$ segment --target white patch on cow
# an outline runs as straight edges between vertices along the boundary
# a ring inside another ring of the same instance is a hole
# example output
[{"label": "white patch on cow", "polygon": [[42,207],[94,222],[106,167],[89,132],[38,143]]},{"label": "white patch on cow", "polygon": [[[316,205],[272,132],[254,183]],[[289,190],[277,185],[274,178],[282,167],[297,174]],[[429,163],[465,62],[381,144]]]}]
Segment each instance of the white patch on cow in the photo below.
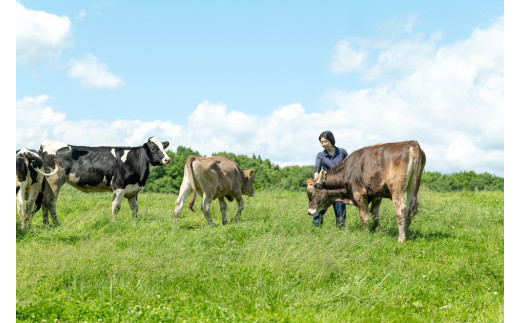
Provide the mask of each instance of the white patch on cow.
[{"label": "white patch on cow", "polygon": [[121,160],[123,163],[126,162],[128,153],[131,151],[129,150],[124,150],[123,157],[122,155]]},{"label": "white patch on cow", "polygon": [[80,185],[76,184],[80,181],[80,177],[77,177],[75,173],[70,173],[68,177],[68,179],[67,183],[72,186],[81,191],[86,192],[108,192],[112,191],[112,189],[108,182],[108,181],[105,175],[102,182],[95,186],[85,185]]},{"label": "white patch on cow", "polygon": [[42,150],[48,153],[49,154],[56,155],[57,150],[62,149],[60,148],[69,147],[69,149],[71,148],[67,144],[53,140],[46,140],[41,144]]},{"label": "white patch on cow", "polygon": [[308,209],[308,214],[313,215],[316,213],[316,209]]},{"label": "white patch on cow", "polygon": [[157,146],[165,156],[162,160],[163,165],[164,164],[168,164],[170,162],[170,158],[169,157],[166,153],[164,148],[161,142],[154,136],[150,138],[150,142],[151,141],[157,145]]},{"label": "white patch on cow", "polygon": [[154,136],[150,138],[150,142],[151,141],[156,144],[159,148],[164,154],[164,149],[162,143],[158,141],[158,139]]},{"label": "white patch on cow", "polygon": [[131,185],[127,185],[124,190],[124,195],[127,196],[132,196],[137,194],[143,187],[137,184],[129,184]]},{"label": "white patch on cow", "polygon": [[410,184],[411,185],[410,181],[412,180],[414,159],[413,151],[413,147],[410,147],[409,150],[409,161],[407,167],[405,184],[403,188],[403,196],[407,189]]},{"label": "white patch on cow", "polygon": [[39,158],[39,155],[25,147],[24,147],[16,154],[18,155],[25,154],[23,153],[28,153],[33,155]]},{"label": "white patch on cow", "polygon": [[112,148],[111,152],[114,157],[117,157],[115,152],[115,148]]}]

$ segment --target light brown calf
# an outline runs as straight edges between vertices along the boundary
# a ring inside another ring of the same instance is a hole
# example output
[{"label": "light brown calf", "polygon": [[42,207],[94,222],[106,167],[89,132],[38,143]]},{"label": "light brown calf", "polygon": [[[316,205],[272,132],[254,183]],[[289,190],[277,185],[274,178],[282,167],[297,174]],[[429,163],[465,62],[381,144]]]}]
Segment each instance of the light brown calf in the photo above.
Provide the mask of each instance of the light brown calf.
[{"label": "light brown calf", "polygon": [[238,204],[238,210],[236,215],[231,221],[239,221],[244,205],[242,195],[254,196],[254,191],[253,187],[254,181],[254,170],[242,170],[235,162],[228,158],[223,156],[203,157],[189,156],[185,164],[183,181],[180,188],[179,196],[175,203],[174,220],[175,224],[187,198],[193,191],[193,196],[189,203],[189,207],[193,212],[193,206],[197,193],[202,194],[202,199],[201,208],[209,225],[214,226],[210,213],[210,205],[213,200],[218,198],[222,215],[222,224],[227,224],[226,214],[227,206],[224,197],[231,201],[236,200]]}]

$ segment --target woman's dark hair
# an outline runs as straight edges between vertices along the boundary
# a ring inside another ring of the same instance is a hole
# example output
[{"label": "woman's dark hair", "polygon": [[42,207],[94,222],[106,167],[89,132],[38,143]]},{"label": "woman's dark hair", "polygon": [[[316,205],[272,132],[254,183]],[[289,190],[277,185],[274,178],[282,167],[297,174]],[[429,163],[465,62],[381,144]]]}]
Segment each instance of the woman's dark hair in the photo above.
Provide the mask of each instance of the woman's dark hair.
[{"label": "woman's dark hair", "polygon": [[332,132],[327,130],[327,131],[322,132],[319,137],[319,141],[321,142],[321,138],[324,137],[331,142],[334,147],[335,145],[335,140],[333,135]]}]

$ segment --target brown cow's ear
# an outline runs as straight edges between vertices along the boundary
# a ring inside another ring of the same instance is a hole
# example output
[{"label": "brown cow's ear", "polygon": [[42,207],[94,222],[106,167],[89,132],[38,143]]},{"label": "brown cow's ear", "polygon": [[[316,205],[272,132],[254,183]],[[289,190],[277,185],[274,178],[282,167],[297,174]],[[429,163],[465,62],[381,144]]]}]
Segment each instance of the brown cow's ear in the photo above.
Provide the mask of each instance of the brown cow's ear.
[{"label": "brown cow's ear", "polygon": [[251,177],[254,173],[254,169],[251,169],[250,171],[250,175]]},{"label": "brown cow's ear", "polygon": [[307,178],[306,182],[307,184],[307,186],[313,186],[314,184],[314,180],[310,178]]},{"label": "brown cow's ear", "polygon": [[165,150],[169,145],[169,142],[167,141],[163,142],[162,144]]}]

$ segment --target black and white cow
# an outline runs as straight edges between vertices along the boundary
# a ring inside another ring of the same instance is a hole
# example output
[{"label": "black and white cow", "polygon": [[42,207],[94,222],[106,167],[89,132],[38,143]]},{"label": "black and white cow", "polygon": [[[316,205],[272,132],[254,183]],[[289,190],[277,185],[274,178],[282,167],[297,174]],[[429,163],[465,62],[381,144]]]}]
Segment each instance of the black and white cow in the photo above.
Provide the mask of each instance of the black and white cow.
[{"label": "black and white cow", "polygon": [[44,176],[50,176],[56,173],[58,169],[58,165],[55,160],[55,167],[54,171],[48,174],[44,173],[40,169],[43,165],[41,158],[35,150],[31,150],[26,148],[21,149],[16,151],[16,192],[17,206],[20,225],[22,229],[29,226],[33,215],[40,207],[41,201],[35,206],[37,198],[41,191],[44,178]]},{"label": "black and white cow", "polygon": [[40,154],[46,167],[51,164],[55,157],[61,165],[56,175],[48,177],[44,185],[44,194],[42,207],[44,224],[48,224],[48,211],[50,211],[54,225],[59,224],[56,214],[56,205],[60,189],[66,183],[84,192],[113,192],[112,211],[113,221],[120,209],[123,197],[127,198],[134,217],[137,217],[138,207],[137,196],[140,190],[144,187],[152,167],[170,164],[171,161],[164,149],[170,144],[166,141],[162,143],[158,141],[156,137],[150,137],[146,143],[138,147],[97,147],[75,146],[51,140],[43,142],[40,147]]}]

